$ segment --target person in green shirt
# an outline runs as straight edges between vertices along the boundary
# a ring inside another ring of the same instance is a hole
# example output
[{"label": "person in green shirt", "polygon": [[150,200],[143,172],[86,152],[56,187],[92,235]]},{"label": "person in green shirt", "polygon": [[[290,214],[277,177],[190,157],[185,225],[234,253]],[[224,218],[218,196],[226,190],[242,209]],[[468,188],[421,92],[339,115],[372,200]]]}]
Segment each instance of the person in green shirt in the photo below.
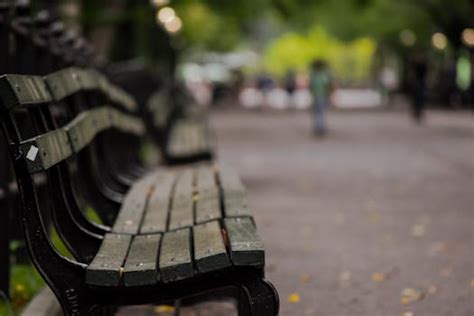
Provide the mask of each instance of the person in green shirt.
[{"label": "person in green shirt", "polygon": [[311,64],[310,79],[310,83],[309,88],[313,98],[314,132],[316,136],[323,136],[326,134],[327,130],[325,119],[326,111],[329,104],[330,96],[333,89],[333,81],[332,76],[326,64],[323,60],[318,59]]}]

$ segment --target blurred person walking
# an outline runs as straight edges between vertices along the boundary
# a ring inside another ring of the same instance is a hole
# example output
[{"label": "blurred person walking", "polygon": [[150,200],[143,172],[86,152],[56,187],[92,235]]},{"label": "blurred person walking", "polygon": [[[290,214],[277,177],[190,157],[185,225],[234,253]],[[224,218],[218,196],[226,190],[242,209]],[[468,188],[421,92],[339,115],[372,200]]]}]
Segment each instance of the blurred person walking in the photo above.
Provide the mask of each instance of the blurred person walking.
[{"label": "blurred person walking", "polygon": [[327,130],[325,119],[326,113],[328,107],[331,94],[334,86],[332,76],[326,64],[323,60],[317,59],[311,64],[310,81],[309,87],[313,98],[313,116],[314,122],[313,131],[316,136],[323,136],[326,134]]},{"label": "blurred person walking", "polygon": [[287,71],[287,72],[284,79],[284,87],[287,93],[291,96],[292,96],[296,89],[296,75],[294,70],[291,69]]},{"label": "blurred person walking", "polygon": [[428,65],[425,56],[419,52],[412,55],[409,65],[408,81],[412,102],[411,101],[412,112],[415,122],[419,124],[423,121],[425,105],[426,93],[426,81],[428,70]]}]

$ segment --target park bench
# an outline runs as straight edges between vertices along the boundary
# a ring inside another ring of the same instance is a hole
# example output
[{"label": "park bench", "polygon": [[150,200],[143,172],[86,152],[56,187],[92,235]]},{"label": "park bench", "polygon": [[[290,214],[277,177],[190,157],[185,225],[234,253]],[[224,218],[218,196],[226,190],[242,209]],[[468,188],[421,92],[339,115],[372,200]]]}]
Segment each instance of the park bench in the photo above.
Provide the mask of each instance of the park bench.
[{"label": "park bench", "polygon": [[199,105],[195,101],[183,86],[177,83],[171,84],[165,84],[166,81],[175,82],[171,80],[166,80],[160,76],[159,72],[153,71],[144,65],[137,59],[109,66],[106,71],[110,78],[134,97],[140,106],[141,113],[154,142],[158,145],[165,164],[172,165],[208,161],[214,158],[215,137],[209,123],[209,115],[205,108]]},{"label": "park bench", "polygon": [[192,105],[192,99],[186,96],[185,92],[181,90],[173,93],[168,93],[165,91],[159,91],[152,94],[147,103],[147,110],[151,115],[152,121],[150,125],[157,138],[162,139],[161,145],[165,160],[169,164],[179,164],[200,161],[212,160],[215,144],[214,137],[208,121],[208,112],[198,109],[196,105]]},{"label": "park bench", "polygon": [[[39,74],[43,75],[56,69],[71,65],[86,65],[101,66],[94,60],[93,49],[82,39],[67,31],[62,23],[54,20],[46,11],[39,12],[36,17],[32,17],[29,3],[24,1],[0,1],[0,47],[5,54],[0,54],[0,73]],[[7,169],[2,174],[0,189],[4,191],[0,198],[1,210],[0,217],[2,236],[0,242],[0,290],[8,293],[8,280],[9,238],[17,239],[21,237],[21,231],[13,224],[19,221],[17,212],[10,212],[16,202],[16,187]],[[105,224],[110,224],[115,215],[111,208],[121,201],[121,196],[107,187],[101,187],[102,191],[106,191],[105,197],[101,197],[93,201],[109,198],[112,202],[108,201],[109,206],[99,208],[101,218]],[[133,173],[132,177],[111,173],[118,177],[115,189],[124,192],[142,170]],[[0,158],[0,162],[5,168],[9,163],[6,154],[6,147],[2,144],[1,150],[3,154]],[[104,229],[88,223],[82,223],[94,233],[103,233]],[[44,174],[34,174],[35,180],[39,190],[40,184],[45,184]],[[27,120],[21,124],[24,130],[32,130],[32,124]],[[113,95],[114,90],[112,85],[108,92],[112,101],[118,97]],[[48,199],[41,199],[40,203],[49,203]],[[76,218],[75,221],[84,222],[82,218]],[[114,165],[114,160],[104,162]],[[124,105],[131,104],[125,100]],[[122,144],[125,149],[127,144]],[[42,207],[43,210],[49,207]]]},{"label": "park bench", "polygon": [[[17,180],[21,205],[21,214],[26,240],[33,262],[58,299],[65,315],[89,315],[94,307],[139,304],[160,304],[182,300],[183,303],[224,296],[236,298],[240,315],[276,315],[278,311],[278,294],[264,278],[264,249],[247,204],[245,189],[236,173],[230,168],[220,165],[206,165],[183,167],[176,169],[152,169],[141,166],[132,158],[146,133],[144,122],[134,113],[134,100],[98,73],[90,70],[68,69],[45,77],[18,75],[5,75],[0,78],[0,114]],[[54,249],[43,224],[44,212],[40,193],[45,193],[52,202],[50,206],[56,229],[75,258],[66,258]],[[95,224],[84,216],[85,201],[97,207],[103,206],[114,215],[108,226]],[[17,114],[26,112],[37,128],[36,135],[26,135]],[[34,174],[45,174],[47,181],[47,193],[37,189]],[[117,164],[109,163],[111,158],[119,160]]]}]

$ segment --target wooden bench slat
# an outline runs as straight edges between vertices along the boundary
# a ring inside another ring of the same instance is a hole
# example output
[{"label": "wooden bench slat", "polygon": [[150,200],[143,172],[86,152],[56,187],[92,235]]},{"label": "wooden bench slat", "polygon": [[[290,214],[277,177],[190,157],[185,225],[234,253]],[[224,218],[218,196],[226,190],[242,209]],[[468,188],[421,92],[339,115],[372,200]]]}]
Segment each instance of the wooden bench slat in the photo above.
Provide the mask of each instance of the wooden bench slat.
[{"label": "wooden bench slat", "polygon": [[137,111],[138,107],[138,106],[135,100],[128,93],[109,82],[107,84],[102,86],[104,88],[104,92],[107,94],[109,99],[113,102],[121,106],[131,112],[133,112]]},{"label": "wooden bench slat", "polygon": [[139,230],[146,206],[148,198],[153,191],[155,182],[158,174],[154,172],[139,180],[134,184],[125,197],[120,210],[112,229],[113,233],[137,234]]},{"label": "wooden bench slat", "polygon": [[124,274],[123,272],[124,285],[128,287],[137,286],[152,285],[157,283],[159,279],[159,275],[157,270],[158,262],[159,245],[161,238],[161,234],[155,234],[151,235],[139,235],[134,238],[130,247],[129,253],[124,266]]},{"label": "wooden bench slat", "polygon": [[193,227],[194,241],[194,253],[196,264],[198,271],[202,273],[222,268],[230,265],[230,263],[226,250],[220,226],[218,221],[214,221],[199,225]]},{"label": "wooden bench slat", "polygon": [[158,177],[156,181],[155,188],[148,201],[142,226],[139,232],[147,234],[166,231],[167,227],[166,227],[171,199],[172,190],[175,180],[174,174],[170,172],[163,172],[158,175]]},{"label": "wooden bench slat", "polygon": [[146,130],[145,126],[142,120],[127,114],[123,113],[120,111],[110,108],[110,114],[112,118],[112,122],[114,127],[119,130],[141,136],[145,134]]},{"label": "wooden bench slat", "polygon": [[42,104],[50,102],[54,99],[53,98],[48,90],[46,85],[42,78],[38,76],[32,76],[10,74],[6,75],[0,76],[0,98],[3,100],[0,103],[4,105],[7,109],[25,106]]},{"label": "wooden bench slat", "polygon": [[24,141],[20,144],[23,155],[28,166],[29,171],[33,173],[46,170],[67,158],[73,154],[73,150],[70,144],[68,136],[66,131],[62,129],[58,129],[35,137],[31,139]]},{"label": "wooden bench slat", "polygon": [[244,217],[246,218],[226,218],[224,222],[229,242],[231,252],[231,256],[233,264],[239,266],[245,265],[260,266],[264,266],[264,247],[262,242],[257,234],[254,224],[250,218]]},{"label": "wooden bench slat", "polygon": [[230,217],[251,216],[250,210],[248,206],[247,194],[246,190],[239,177],[235,170],[227,166],[220,166],[218,174],[220,183],[223,193],[224,206],[225,216]]},{"label": "wooden bench slat", "polygon": [[191,254],[190,235],[190,228],[186,228],[180,230],[168,232],[164,234],[160,251],[159,261],[159,265],[162,281],[165,283],[179,280],[191,277],[194,274]]},{"label": "wooden bench slat", "polygon": [[132,240],[132,235],[106,234],[99,250],[92,262],[87,268],[86,273],[86,283],[90,285],[103,286],[119,286],[121,277],[122,267],[128,252],[129,247]]},{"label": "wooden bench slat", "polygon": [[56,101],[62,100],[68,97],[81,91],[82,87],[79,81],[79,74],[81,71],[80,69],[71,67],[73,68],[66,68],[50,74],[44,77],[44,79],[52,95]]},{"label": "wooden bench slat", "polygon": [[68,134],[73,148],[76,153],[92,142],[96,135],[112,126],[113,122],[110,113],[111,108],[105,107],[101,107],[91,110],[85,111],[80,114],[72,121],[64,127]]},{"label": "wooden bench slat", "polygon": [[213,168],[208,168],[202,167],[197,170],[197,192],[198,194],[196,204],[196,223],[201,223],[215,219],[220,218],[221,216],[219,189],[216,183],[215,174]]},{"label": "wooden bench slat", "polygon": [[170,214],[169,230],[192,226],[194,222],[193,205],[193,170],[186,170],[180,174],[177,180],[173,196],[172,202],[172,206]]},{"label": "wooden bench slat", "polygon": [[210,144],[209,136],[205,122],[196,122],[189,120],[180,120],[175,124],[171,130],[168,147],[168,151],[170,155],[178,157],[197,155],[211,151],[211,148],[207,145]]}]

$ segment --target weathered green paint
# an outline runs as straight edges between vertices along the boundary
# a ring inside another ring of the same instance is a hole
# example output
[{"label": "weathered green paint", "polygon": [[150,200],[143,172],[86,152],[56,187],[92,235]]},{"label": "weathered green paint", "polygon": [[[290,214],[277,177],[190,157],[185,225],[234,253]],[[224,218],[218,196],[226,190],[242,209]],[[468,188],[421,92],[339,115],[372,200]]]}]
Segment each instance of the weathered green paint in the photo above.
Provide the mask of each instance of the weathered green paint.
[{"label": "weathered green paint", "polygon": [[77,68],[66,68],[45,76],[44,79],[51,93],[56,101],[60,101],[81,91],[82,88],[78,79],[81,70]]},{"label": "weathered green paint", "polygon": [[80,84],[83,90],[99,90],[99,84],[98,80],[99,76],[98,77],[98,72],[94,70],[89,68],[84,68],[86,69],[80,69],[77,73],[78,77],[78,81]]},{"label": "weathered green paint", "polygon": [[109,110],[111,114],[113,125],[116,129],[129,133],[132,133],[139,136],[144,135],[146,131],[145,126],[142,120],[138,118],[132,116],[121,112],[121,111],[110,108]]},{"label": "weathered green paint", "polygon": [[159,246],[161,238],[160,234],[146,235],[135,236],[131,245],[128,256],[125,263],[123,276],[124,284],[126,287],[151,285],[158,283],[159,278],[158,270],[158,261]]},{"label": "weathered green paint", "polygon": [[226,250],[220,226],[218,221],[214,221],[192,227],[193,228],[194,240],[194,257],[198,271],[202,273],[223,268],[230,265],[230,262]]},{"label": "weathered green paint", "polygon": [[73,153],[66,131],[62,129],[58,129],[22,142],[20,145],[22,154],[28,166],[29,171],[33,173],[46,170],[67,158],[71,156]]},{"label": "weathered green paint", "polygon": [[156,181],[155,187],[152,194],[151,194],[146,208],[145,215],[140,231],[140,233],[145,233],[145,234],[161,232],[165,232],[170,205],[173,185],[175,181],[175,173],[163,171],[159,173]]},{"label": "weathered green paint", "polygon": [[262,242],[257,234],[255,226],[251,219],[246,217],[247,218],[225,218],[224,223],[229,241],[229,245],[231,252],[232,263],[237,266],[244,266],[248,265],[255,266],[264,266],[264,247]]},{"label": "weathered green paint", "polygon": [[0,77],[0,97],[2,101],[1,104],[8,109],[15,107],[43,104],[52,101],[52,97],[47,88],[45,83],[41,77],[37,76],[7,74]]},{"label": "weathered green paint", "polygon": [[124,200],[121,206],[120,211],[111,231],[115,233],[132,234],[138,234],[149,195],[153,192],[157,176],[158,175],[154,172],[139,180],[133,185],[126,195]]},{"label": "weathered green paint", "polygon": [[197,170],[196,176],[197,188],[196,215],[195,213],[196,223],[201,223],[215,219],[220,218],[221,216],[219,189],[216,183],[215,174],[214,170],[209,167],[202,167]]},{"label": "weathered green paint", "polygon": [[210,147],[211,141],[209,137],[210,135],[207,131],[208,129],[207,124],[202,120],[198,121],[187,119],[182,119],[174,124],[170,132],[170,138],[167,150],[169,154],[174,157],[184,157],[206,153],[212,151]]},{"label": "weathered green paint", "polygon": [[92,262],[87,268],[86,273],[86,283],[89,285],[114,287],[118,287],[120,283],[122,271],[122,267],[128,252],[129,247],[133,237],[129,235],[111,234],[106,234],[99,250]]},{"label": "weathered green paint", "polygon": [[162,280],[165,283],[176,281],[188,278],[193,276],[193,267],[191,255],[190,234],[190,230],[188,228],[166,233],[163,237],[159,259],[159,264]]},{"label": "weathered green paint", "polygon": [[193,169],[187,169],[180,174],[177,180],[174,191],[172,202],[172,206],[171,210],[170,217],[169,229],[171,230],[180,228],[184,227],[188,227],[192,226],[194,222],[193,205]]},{"label": "weathered green paint", "polygon": [[138,110],[138,106],[135,100],[126,92],[120,88],[113,84],[109,82],[105,83],[103,81],[102,87],[104,91],[112,103],[114,103],[128,110],[129,111],[134,112]]},{"label": "weathered green paint", "polygon": [[80,113],[79,115],[64,128],[68,134],[74,150],[77,153],[91,142],[97,134],[111,127],[113,123],[110,113],[110,109],[106,107],[102,107]]},{"label": "weathered green paint", "polygon": [[[74,153],[77,153],[91,142],[97,134],[113,126],[121,130],[134,133],[140,135],[144,133],[143,123],[138,119],[133,118],[109,107],[102,107],[91,110],[82,112],[72,121],[64,127],[35,137],[31,139],[26,140],[21,143],[22,152],[27,163],[29,169],[32,173],[45,170],[69,157]],[[39,151],[34,155],[29,155],[31,149]]]}]

